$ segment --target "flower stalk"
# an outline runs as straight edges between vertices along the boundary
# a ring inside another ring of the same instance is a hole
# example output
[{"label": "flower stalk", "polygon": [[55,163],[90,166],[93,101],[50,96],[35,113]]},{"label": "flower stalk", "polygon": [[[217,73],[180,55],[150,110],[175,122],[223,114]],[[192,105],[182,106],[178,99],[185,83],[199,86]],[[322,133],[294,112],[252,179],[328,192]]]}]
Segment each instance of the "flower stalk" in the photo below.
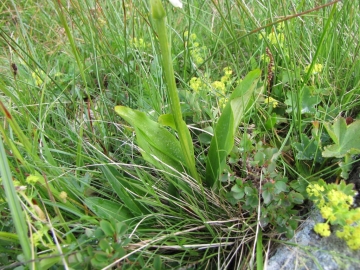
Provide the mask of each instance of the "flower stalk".
[{"label": "flower stalk", "polygon": [[182,150],[190,175],[199,182],[199,177],[196,169],[193,145],[190,133],[185,122],[182,117],[181,107],[176,85],[171,54],[171,46],[168,40],[166,24],[166,14],[163,6],[160,0],[150,0],[151,14],[158,37],[162,59],[162,63],[164,75],[167,86],[167,90],[170,102],[170,106]]}]

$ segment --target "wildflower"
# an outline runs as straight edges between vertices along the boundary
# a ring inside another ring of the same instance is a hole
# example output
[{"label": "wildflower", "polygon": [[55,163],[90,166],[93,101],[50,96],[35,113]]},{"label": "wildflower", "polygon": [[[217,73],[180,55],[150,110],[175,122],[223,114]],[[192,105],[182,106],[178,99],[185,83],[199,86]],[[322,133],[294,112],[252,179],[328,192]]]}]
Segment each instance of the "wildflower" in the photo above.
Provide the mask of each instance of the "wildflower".
[{"label": "wildflower", "polygon": [[281,32],[282,31],[283,31],[285,27],[285,23],[284,22],[280,22],[277,26],[276,29]]},{"label": "wildflower", "polygon": [[242,79],[238,79],[236,82],[236,86],[239,86],[243,80]]},{"label": "wildflower", "polygon": [[131,45],[132,43],[134,47],[138,49],[145,49],[147,46],[144,40],[144,39],[141,38],[137,39],[136,37],[134,38],[130,41]]},{"label": "wildflower", "polygon": [[333,213],[333,209],[331,207],[327,206],[323,206],[320,210],[320,212],[323,218],[325,219],[329,219],[330,221],[334,221],[336,218]]},{"label": "wildflower", "polygon": [[30,185],[34,185],[40,180],[40,176],[36,175],[29,175],[26,179],[26,183]]},{"label": "wildflower", "polygon": [[197,37],[198,36],[194,33],[193,32],[190,36],[190,40],[193,40],[194,41]]},{"label": "wildflower", "polygon": [[219,106],[220,108],[224,108],[226,105],[228,101],[228,98],[223,98],[225,97],[219,99]]},{"label": "wildflower", "polygon": [[341,238],[345,240],[347,240],[351,238],[351,226],[347,225],[345,226],[344,226],[342,231],[339,230],[337,231],[336,232],[337,237]]},{"label": "wildflower", "polygon": [[233,72],[231,68],[229,67],[225,67],[223,70],[225,75],[229,76],[232,75]]},{"label": "wildflower", "polygon": [[267,37],[267,38],[271,44],[275,45],[278,44],[279,44],[281,47],[285,39],[285,37],[283,33],[276,34],[275,32],[271,32]]},{"label": "wildflower", "polygon": [[182,8],[183,6],[182,7],[182,2],[179,0],[169,0],[169,1],[174,7],[178,8]]},{"label": "wildflower", "polygon": [[190,87],[196,92],[200,92],[198,91],[202,88],[203,84],[202,80],[200,78],[194,77],[192,79],[191,77],[190,83]]},{"label": "wildflower", "polygon": [[215,81],[211,84],[213,88],[219,91],[223,94],[225,94],[226,89],[225,86],[224,82],[220,81]]},{"label": "wildflower", "polygon": [[33,74],[31,74],[33,78],[34,79],[37,86],[41,86],[39,85],[43,84],[43,78],[45,75],[43,71],[41,69],[40,72],[37,68],[34,72],[31,73]]},{"label": "wildflower", "polygon": [[269,63],[270,61],[270,59],[268,55],[267,54],[263,54],[260,56],[260,60],[266,62],[264,63]]},{"label": "wildflower", "polygon": [[270,104],[271,104],[273,108],[276,108],[278,106],[279,102],[275,99],[271,97],[269,97],[265,99],[265,103]]},{"label": "wildflower", "polygon": [[323,192],[325,190],[323,186],[321,186],[318,184],[309,184],[307,188],[306,187],[306,192],[311,196],[319,197],[321,196],[321,192]]},{"label": "wildflower", "polygon": [[320,235],[324,237],[326,237],[330,236],[331,232],[330,233],[330,228],[329,224],[325,223],[319,223],[314,226],[314,231]]},{"label": "wildflower", "polygon": [[351,237],[347,240],[347,244],[351,250],[352,249],[355,250],[360,249],[360,227],[358,226],[356,227],[352,227],[352,233]]},{"label": "wildflower", "polygon": [[261,40],[265,37],[266,37],[266,32],[265,31],[261,31],[259,35],[258,34],[258,39]]},{"label": "wildflower", "polygon": [[42,239],[44,235],[44,231],[43,230],[39,230],[35,232],[32,235],[32,243],[36,246],[38,246],[43,242]]},{"label": "wildflower", "polygon": [[[321,64],[315,64],[311,73],[312,74],[314,74],[321,73],[323,69],[323,65]],[[307,73],[308,73],[309,70],[311,65],[307,65],[309,66],[306,66],[304,70],[306,74]]]}]

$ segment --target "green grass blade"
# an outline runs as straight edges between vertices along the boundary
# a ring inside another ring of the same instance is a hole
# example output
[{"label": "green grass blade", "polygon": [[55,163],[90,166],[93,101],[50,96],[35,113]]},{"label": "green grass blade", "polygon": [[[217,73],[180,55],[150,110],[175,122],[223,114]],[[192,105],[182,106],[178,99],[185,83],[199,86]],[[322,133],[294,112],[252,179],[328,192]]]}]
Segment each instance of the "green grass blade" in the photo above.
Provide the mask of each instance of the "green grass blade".
[{"label": "green grass blade", "polygon": [[28,229],[22,209],[20,205],[18,197],[14,186],[11,172],[9,166],[3,143],[2,138],[0,141],[0,156],[1,158],[0,167],[2,182],[6,196],[13,220],[14,225],[18,236],[20,244],[22,248],[25,260],[29,261],[34,259],[31,245],[30,240],[28,236]]},{"label": "green grass blade", "polygon": [[118,177],[115,176],[119,174],[115,168],[110,166],[102,166],[101,169],[105,177],[109,182],[112,188],[123,202],[125,207],[130,210],[132,214],[139,215],[148,214],[148,212],[145,207],[143,207],[140,203],[136,201],[134,196],[129,193],[128,190],[130,190],[134,193],[139,194],[135,188],[133,188],[131,184],[127,183],[125,182],[127,181],[121,181],[120,177],[122,176]]}]

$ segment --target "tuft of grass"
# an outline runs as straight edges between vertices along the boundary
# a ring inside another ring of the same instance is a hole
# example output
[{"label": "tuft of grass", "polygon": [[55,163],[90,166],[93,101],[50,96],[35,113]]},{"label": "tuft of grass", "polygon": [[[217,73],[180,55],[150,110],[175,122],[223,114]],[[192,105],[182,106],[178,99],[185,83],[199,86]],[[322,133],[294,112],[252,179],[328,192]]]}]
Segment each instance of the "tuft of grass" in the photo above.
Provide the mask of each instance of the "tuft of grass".
[{"label": "tuft of grass", "polygon": [[[184,8],[179,10],[164,2],[172,58],[182,113],[191,133],[199,178],[204,179],[206,160],[213,128],[222,113],[224,103],[247,73],[258,68],[262,70],[262,77],[258,86],[257,99],[246,112],[236,135],[234,148],[230,154],[217,192],[181,171],[156,169],[142,158],[133,129],[115,114],[114,106],[121,105],[144,112],[153,120],[171,111],[160,64],[160,50],[150,18],[148,1],[107,1],[95,3],[88,1],[23,1],[19,3],[5,0],[0,7],[0,46],[1,156],[1,179],[4,189],[0,191],[0,209],[2,216],[0,223],[0,264],[5,270],[25,265],[33,269],[47,269],[53,267],[110,269],[114,267],[127,269],[210,268],[250,268],[256,263],[259,270],[263,263],[262,253],[267,249],[269,240],[284,232],[291,234],[301,218],[293,212],[296,204],[305,193],[307,184],[320,178],[340,177],[338,159],[322,157],[323,148],[332,142],[323,126],[340,117],[350,117],[356,121],[360,116],[359,16],[354,1],[336,1],[327,7],[325,1],[251,1],[247,3],[237,0],[215,1],[183,1]],[[277,193],[272,197],[264,193],[265,187]],[[281,211],[289,215],[277,219],[275,214]],[[291,209],[283,201],[292,196]],[[225,70],[232,71],[224,80]],[[268,213],[268,221],[262,213]]]}]

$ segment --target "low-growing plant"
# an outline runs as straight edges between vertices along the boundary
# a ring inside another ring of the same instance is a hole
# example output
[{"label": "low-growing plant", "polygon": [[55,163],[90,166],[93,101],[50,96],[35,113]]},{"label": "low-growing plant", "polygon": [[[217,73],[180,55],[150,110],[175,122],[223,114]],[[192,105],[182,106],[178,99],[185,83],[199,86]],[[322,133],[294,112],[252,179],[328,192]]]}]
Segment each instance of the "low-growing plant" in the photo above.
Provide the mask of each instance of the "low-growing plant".
[{"label": "low-growing plant", "polygon": [[344,239],[349,247],[355,250],[360,248],[360,208],[352,208],[355,193],[353,184],[346,184],[344,180],[337,184],[333,183],[329,184],[324,181],[321,179],[308,185],[306,190],[308,195],[320,212],[325,221],[324,223],[317,223],[314,228],[315,232],[324,237],[331,236],[330,225],[337,225],[336,234],[339,238]]}]

